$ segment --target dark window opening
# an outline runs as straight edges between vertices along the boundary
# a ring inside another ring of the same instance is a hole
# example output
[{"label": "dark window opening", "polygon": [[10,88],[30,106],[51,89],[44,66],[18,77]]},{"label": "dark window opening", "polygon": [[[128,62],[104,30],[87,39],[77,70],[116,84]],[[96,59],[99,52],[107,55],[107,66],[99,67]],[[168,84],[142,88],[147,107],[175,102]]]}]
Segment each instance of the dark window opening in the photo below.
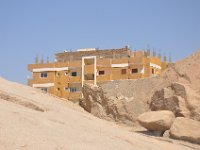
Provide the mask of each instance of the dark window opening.
[{"label": "dark window opening", "polygon": [[69,91],[69,88],[67,87],[64,88],[65,91]]},{"label": "dark window opening", "polygon": [[104,75],[105,73],[105,71],[99,71],[99,75]]},{"label": "dark window opening", "polygon": [[154,74],[154,69],[152,69],[152,74]]},{"label": "dark window opening", "polygon": [[40,89],[44,92],[48,92],[48,88],[42,88]]},{"label": "dark window opening", "polygon": [[79,92],[80,90],[80,88],[78,87],[70,87],[70,92],[74,93],[75,92]]},{"label": "dark window opening", "polygon": [[77,72],[73,72],[72,71],[71,76],[77,76]]},{"label": "dark window opening", "polygon": [[138,73],[138,69],[136,68],[134,69],[132,69],[132,73]]},{"label": "dark window opening", "polygon": [[47,72],[42,72],[40,75],[41,78],[47,78],[48,74],[47,76]]},{"label": "dark window opening", "polygon": [[127,70],[125,69],[121,69],[121,74],[126,74]]}]

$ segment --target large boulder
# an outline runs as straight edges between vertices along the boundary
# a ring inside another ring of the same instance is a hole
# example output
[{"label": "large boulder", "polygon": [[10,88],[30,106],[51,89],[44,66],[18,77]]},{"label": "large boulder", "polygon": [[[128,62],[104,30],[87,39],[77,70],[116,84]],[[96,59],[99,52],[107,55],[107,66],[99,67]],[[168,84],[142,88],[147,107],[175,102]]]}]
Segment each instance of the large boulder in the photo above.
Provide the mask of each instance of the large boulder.
[{"label": "large boulder", "polygon": [[198,121],[197,121],[190,119],[181,117],[177,117],[174,121],[174,122],[171,127],[170,130],[170,137],[173,138],[177,139],[184,140],[200,144],[200,122]]},{"label": "large boulder", "polygon": [[156,131],[164,131],[170,129],[171,126],[175,117],[173,113],[174,112],[168,111],[164,111],[164,110],[162,111],[158,111],[146,112],[140,115],[138,118],[139,123],[144,127],[149,130]]}]

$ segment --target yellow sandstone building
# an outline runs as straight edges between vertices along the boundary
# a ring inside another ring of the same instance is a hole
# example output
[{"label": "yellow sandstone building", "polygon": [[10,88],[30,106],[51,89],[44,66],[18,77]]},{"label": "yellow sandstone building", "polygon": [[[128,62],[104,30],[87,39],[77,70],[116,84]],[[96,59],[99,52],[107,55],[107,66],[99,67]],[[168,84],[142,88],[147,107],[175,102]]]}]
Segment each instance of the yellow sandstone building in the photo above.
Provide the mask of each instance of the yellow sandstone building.
[{"label": "yellow sandstone building", "polygon": [[37,57],[35,64],[28,64],[28,70],[32,72],[32,79],[28,79],[28,85],[37,88],[55,95],[59,97],[64,98],[70,100],[76,100],[82,97],[82,88],[85,83],[99,84],[110,81],[114,80],[127,79],[136,79],[153,77],[158,75],[167,67],[166,58],[165,56],[163,63],[160,54],[158,57],[154,52],[152,56],[150,50],[146,51],[131,51],[127,45],[123,48],[118,49],[114,49],[100,50],[95,48],[85,49],[79,49],[73,52],[64,51],[63,53],[59,53],[55,54],[55,62],[48,62],[44,63],[43,61],[39,62]]}]

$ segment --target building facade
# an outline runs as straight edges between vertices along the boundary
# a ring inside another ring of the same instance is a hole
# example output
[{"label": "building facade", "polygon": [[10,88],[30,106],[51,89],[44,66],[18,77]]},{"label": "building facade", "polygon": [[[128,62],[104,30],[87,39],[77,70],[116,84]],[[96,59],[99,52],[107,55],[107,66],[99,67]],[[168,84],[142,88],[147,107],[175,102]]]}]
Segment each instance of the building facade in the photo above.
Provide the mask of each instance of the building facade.
[{"label": "building facade", "polygon": [[85,83],[99,84],[114,80],[127,79],[136,79],[153,77],[159,75],[167,66],[166,58],[162,63],[160,56],[156,56],[154,53],[152,57],[150,50],[146,51],[133,51],[126,47],[118,49],[98,50],[100,49],[80,49],[76,51],[72,52],[64,51],[66,52],[55,54],[56,62],[46,62],[42,61],[39,63],[37,58],[35,64],[28,64],[28,70],[32,72],[32,78],[28,80],[28,85],[42,90],[50,93],[59,97],[64,98],[70,100],[76,100],[82,97],[82,88]]}]

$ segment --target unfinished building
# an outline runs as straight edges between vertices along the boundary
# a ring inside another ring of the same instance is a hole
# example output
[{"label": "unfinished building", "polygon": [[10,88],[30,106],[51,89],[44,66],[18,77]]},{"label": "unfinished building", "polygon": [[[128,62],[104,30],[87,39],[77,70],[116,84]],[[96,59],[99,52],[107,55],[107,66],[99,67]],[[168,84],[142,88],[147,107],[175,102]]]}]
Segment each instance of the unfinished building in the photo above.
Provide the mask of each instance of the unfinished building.
[{"label": "unfinished building", "polygon": [[82,97],[82,88],[85,83],[98,84],[114,80],[127,79],[136,79],[153,77],[159,75],[167,66],[166,57],[162,63],[161,56],[151,55],[151,50],[145,51],[133,51],[128,48],[128,45],[123,48],[117,49],[112,49],[100,50],[95,48],[85,49],[78,49],[77,51],[69,52],[67,51],[60,53],[55,54],[56,62],[47,62],[41,61],[40,64],[37,58],[35,64],[28,64],[28,70],[32,72],[32,79],[28,79],[28,85],[42,90],[63,98],[70,100],[76,100]]}]

